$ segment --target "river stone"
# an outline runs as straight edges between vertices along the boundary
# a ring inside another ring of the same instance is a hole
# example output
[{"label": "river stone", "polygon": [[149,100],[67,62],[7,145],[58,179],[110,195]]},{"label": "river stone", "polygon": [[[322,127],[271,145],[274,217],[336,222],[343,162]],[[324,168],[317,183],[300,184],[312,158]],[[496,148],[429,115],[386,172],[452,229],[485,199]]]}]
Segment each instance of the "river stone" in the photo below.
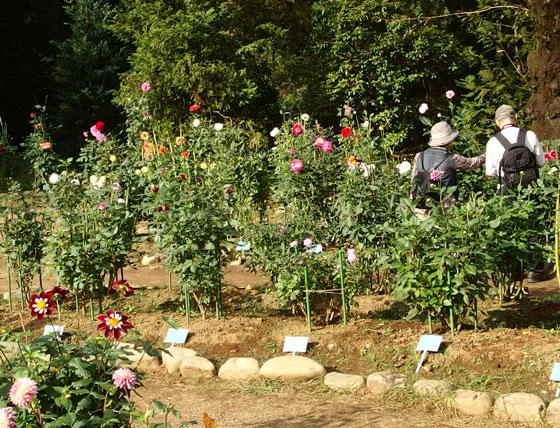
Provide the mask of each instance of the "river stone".
[{"label": "river stone", "polygon": [[327,374],[324,378],[324,384],[329,387],[335,390],[345,390],[356,391],[364,385],[364,380],[362,376],[345,374],[337,372],[332,372]]},{"label": "river stone", "polygon": [[452,389],[452,385],[450,382],[443,380],[438,380],[420,379],[413,384],[413,388],[417,393],[427,395],[431,394],[438,395],[443,395],[449,393]]},{"label": "river stone", "polygon": [[192,356],[190,357],[185,357],[181,363],[180,368],[181,375],[186,378],[212,377],[215,373],[216,370],[214,364],[208,360],[202,357],[198,356]]},{"label": "river stone", "polygon": [[183,360],[187,357],[197,356],[197,351],[188,348],[174,347],[169,347],[162,351],[162,362],[166,369],[169,374],[176,374],[180,373],[180,366]]},{"label": "river stone", "polygon": [[560,427],[560,399],[555,399],[551,401],[547,409],[546,420],[548,424],[554,427]]},{"label": "river stone", "polygon": [[403,387],[406,383],[408,379],[407,375],[394,373],[390,371],[385,371],[381,372],[374,373],[368,376],[367,381],[367,386],[370,392],[375,395],[383,394],[391,388],[394,387]]},{"label": "river stone", "polygon": [[273,358],[265,362],[260,369],[260,375],[266,378],[276,380],[305,380],[322,376],[327,372],[324,367],[310,358],[302,356],[289,356],[287,355]]},{"label": "river stone", "polygon": [[219,369],[218,375],[221,379],[228,380],[247,380],[254,379],[259,377],[259,362],[253,358],[247,358],[235,357],[227,360]]},{"label": "river stone", "polygon": [[479,392],[471,390],[460,389],[456,391],[453,397],[448,401],[449,405],[462,414],[470,416],[481,416],[486,414],[492,409],[492,400],[489,394],[485,392]]},{"label": "river stone", "polygon": [[546,408],[544,401],[539,397],[533,394],[519,392],[517,393],[503,394],[497,398],[494,407],[494,415],[500,417],[505,418],[511,421],[520,422],[534,422],[540,420],[540,412]]},{"label": "river stone", "polygon": [[160,258],[161,257],[157,254],[155,255],[145,255],[142,257],[141,264],[144,266],[146,266],[158,263]]},{"label": "river stone", "polygon": [[120,344],[118,347],[126,350],[126,355],[122,356],[128,360],[129,360],[129,363],[123,362],[123,366],[132,368],[140,371],[147,372],[158,370],[160,366],[160,362],[158,357],[149,355],[146,352],[135,350],[132,345],[128,344]]}]

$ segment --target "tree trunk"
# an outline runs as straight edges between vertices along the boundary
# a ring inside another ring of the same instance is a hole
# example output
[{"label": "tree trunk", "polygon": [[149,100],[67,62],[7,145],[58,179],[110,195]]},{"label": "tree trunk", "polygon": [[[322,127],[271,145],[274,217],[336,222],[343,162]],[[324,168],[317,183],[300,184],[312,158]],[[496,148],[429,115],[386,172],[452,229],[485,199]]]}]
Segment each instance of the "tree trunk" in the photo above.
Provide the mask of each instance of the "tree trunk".
[{"label": "tree trunk", "polygon": [[541,140],[555,139],[560,138],[560,0],[529,0],[530,10],[535,26],[534,40],[535,44],[533,51],[528,55],[528,69],[527,82],[533,94],[529,100],[526,111],[534,120],[531,128],[538,135]]}]

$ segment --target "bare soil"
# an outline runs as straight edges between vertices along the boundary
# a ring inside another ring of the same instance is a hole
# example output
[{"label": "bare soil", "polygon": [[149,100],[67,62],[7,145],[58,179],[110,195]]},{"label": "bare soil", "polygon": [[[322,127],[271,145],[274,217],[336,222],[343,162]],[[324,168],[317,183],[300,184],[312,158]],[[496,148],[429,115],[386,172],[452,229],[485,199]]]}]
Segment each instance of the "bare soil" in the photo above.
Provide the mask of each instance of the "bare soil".
[{"label": "bare soil", "polygon": [[[226,271],[224,283],[224,317],[203,320],[196,314],[187,328],[180,293],[172,276],[172,290],[168,290],[169,273],[159,265],[147,267],[139,265],[125,269],[125,277],[136,290],[135,295],[126,300],[110,296],[104,299],[105,310],[112,308],[125,312],[144,338],[159,346],[168,327],[161,317],[165,315],[190,331],[187,345],[219,366],[232,356],[256,357],[261,363],[272,357],[281,355],[284,335],[308,335],[310,339],[309,356],[324,365],[327,369],[366,376],[372,372],[392,369],[415,378],[447,379],[460,387],[488,391],[494,394],[521,391],[535,393],[546,401],[553,400],[556,384],[548,380],[553,363],[560,360],[558,325],[560,321],[560,302],[556,280],[527,285],[530,293],[523,300],[500,304],[494,300],[481,303],[481,319],[478,331],[465,324],[452,339],[449,330],[436,324],[434,333],[444,335],[444,342],[440,353],[430,355],[420,375],[413,373],[420,356],[414,349],[421,335],[428,333],[428,326],[418,321],[407,321],[403,317],[407,309],[393,302],[389,296],[360,296],[346,327],[338,320],[328,326],[315,318],[312,332],[308,333],[304,316],[279,307],[273,295],[268,293],[267,278],[247,272],[242,266],[230,266]],[[192,421],[194,426],[201,426],[202,412],[208,412],[222,427],[339,427],[348,425],[386,427],[448,427],[457,426],[472,427],[497,426],[488,420],[458,418],[438,404],[405,390],[397,397],[372,398],[364,392],[350,395],[332,393],[317,381],[301,384],[258,381],[243,384],[227,383],[216,380],[192,383],[160,373],[148,373],[138,401],[144,407],[154,398],[172,404],[184,415],[180,420]],[[42,333],[45,324],[30,317],[27,308],[21,313],[18,294],[14,294],[13,311],[9,312],[7,300],[2,301],[0,324],[4,330],[31,330],[37,335]],[[98,323],[90,319],[85,301],[78,316],[71,301],[63,306],[62,323],[68,331],[94,331]],[[7,273],[3,260],[0,264],[0,292],[7,292]],[[52,286],[54,278],[43,274],[44,287]]]}]

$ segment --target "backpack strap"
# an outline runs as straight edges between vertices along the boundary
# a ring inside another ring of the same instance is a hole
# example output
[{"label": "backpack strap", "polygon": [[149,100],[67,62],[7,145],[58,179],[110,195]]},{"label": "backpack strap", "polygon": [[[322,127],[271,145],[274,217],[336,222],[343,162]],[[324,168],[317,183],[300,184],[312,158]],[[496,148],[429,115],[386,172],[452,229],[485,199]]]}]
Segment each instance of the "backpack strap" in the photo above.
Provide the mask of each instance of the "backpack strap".
[{"label": "backpack strap", "polygon": [[527,130],[520,128],[519,131],[516,144],[520,145],[524,145],[525,140],[527,132]]},{"label": "backpack strap", "polygon": [[[501,143],[505,150],[509,149],[511,146],[512,145],[507,138],[503,135],[501,131],[496,134],[495,135],[494,137]],[[520,132],[521,134],[521,129]]]}]

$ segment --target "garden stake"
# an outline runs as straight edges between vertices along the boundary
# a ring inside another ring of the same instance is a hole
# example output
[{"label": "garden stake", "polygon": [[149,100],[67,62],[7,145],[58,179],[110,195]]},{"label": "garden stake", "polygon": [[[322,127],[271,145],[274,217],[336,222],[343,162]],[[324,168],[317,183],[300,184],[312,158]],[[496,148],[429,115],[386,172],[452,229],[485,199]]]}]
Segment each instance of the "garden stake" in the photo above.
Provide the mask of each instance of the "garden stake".
[{"label": "garden stake", "polygon": [[304,280],[305,288],[306,310],[306,315],[308,327],[308,331],[311,332],[311,323],[310,302],[309,298],[308,279],[308,273],[307,266],[304,266]]},{"label": "garden stake", "polygon": [[346,302],[345,298],[344,277],[344,270],[343,266],[344,258],[342,250],[339,253],[340,272],[341,288],[342,309],[343,317],[343,321],[344,325],[347,325],[347,321]]},{"label": "garden stake", "polygon": [[187,325],[191,324],[190,323],[191,316],[190,307],[190,297],[187,289],[185,286],[185,310],[187,322]]},{"label": "garden stake", "polygon": [[79,298],[77,293],[75,296],[75,306],[76,314],[79,314]]},{"label": "garden stake", "polygon": [[428,312],[428,319],[429,331],[431,335],[433,333],[433,329],[432,322],[431,314],[432,313]]},{"label": "garden stake", "polygon": [[[454,319],[453,306],[451,306],[450,309],[450,321],[451,333],[451,337],[454,338]],[[447,275],[447,283],[449,287],[451,284],[450,276],[450,272],[448,270]]]},{"label": "garden stake", "polygon": [[39,272],[38,270],[39,280],[39,285],[40,291],[43,291],[42,274],[41,266],[39,266]]},{"label": "garden stake", "polygon": [[11,265],[8,261],[8,294],[9,310],[12,311],[12,293],[11,274]]},{"label": "garden stake", "polygon": [[474,304],[474,329],[477,330],[478,328],[478,315],[477,304],[477,300],[475,297]]},{"label": "garden stake", "polygon": [[171,271],[169,271],[168,280],[168,290],[171,291],[172,287],[172,275]]},{"label": "garden stake", "polygon": [[24,310],[24,306],[23,287],[22,281],[21,266],[21,257],[18,253],[18,262],[17,260],[18,266],[18,274],[20,293],[20,299],[21,309],[22,311]]},{"label": "garden stake", "polygon": [[89,296],[89,304],[91,320],[94,320],[94,315],[93,302],[93,298],[91,294]]},{"label": "garden stake", "polygon": [[559,270],[560,262],[560,250],[559,248],[560,244],[559,240],[560,224],[559,225],[560,219],[560,186],[557,192],[556,205],[556,216],[554,228],[555,242],[554,251],[555,249],[555,257],[556,273],[557,281],[560,288],[560,268]]}]

